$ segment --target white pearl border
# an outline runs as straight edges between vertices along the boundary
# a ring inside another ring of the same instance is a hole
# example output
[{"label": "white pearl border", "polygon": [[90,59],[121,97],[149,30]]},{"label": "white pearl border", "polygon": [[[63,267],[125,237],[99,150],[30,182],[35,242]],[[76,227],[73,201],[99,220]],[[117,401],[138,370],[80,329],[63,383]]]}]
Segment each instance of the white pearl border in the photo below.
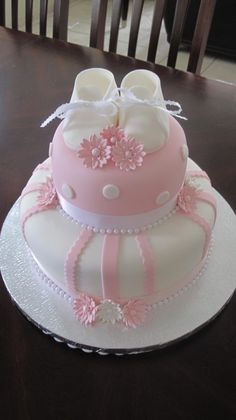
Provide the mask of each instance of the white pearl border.
[{"label": "white pearl border", "polygon": [[108,229],[95,227],[96,226],[91,226],[83,223],[78,220],[74,219],[73,217],[66,213],[60,205],[58,205],[56,209],[68,220],[84,229],[86,229],[94,232],[94,233],[106,235],[104,234],[124,234],[135,235],[140,233],[151,229],[156,227],[160,225],[171,217],[177,212],[179,208],[178,205],[172,210],[167,214],[153,223],[140,227],[125,229],[121,228],[121,229],[114,227],[113,229],[109,228]]}]

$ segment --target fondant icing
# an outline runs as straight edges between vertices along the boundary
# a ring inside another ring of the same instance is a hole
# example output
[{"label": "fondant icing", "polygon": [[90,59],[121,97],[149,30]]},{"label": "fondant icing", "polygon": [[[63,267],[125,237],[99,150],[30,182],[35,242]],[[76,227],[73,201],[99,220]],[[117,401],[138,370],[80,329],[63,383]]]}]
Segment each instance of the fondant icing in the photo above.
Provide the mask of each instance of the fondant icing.
[{"label": "fondant icing", "polygon": [[50,158],[37,167],[22,193],[20,213],[23,233],[36,262],[49,279],[71,296],[76,319],[84,326],[94,325],[98,322],[110,323],[121,322],[127,327],[136,327],[147,321],[148,307],[172,296],[193,279],[205,262],[216,217],[216,205],[210,181],[206,173],[188,158],[188,149],[183,129],[173,116],[169,115],[162,95],[159,78],[153,73],[143,70],[134,71],[127,75],[118,90],[112,73],[102,69],[90,69],[77,75],[71,100],[72,108],[65,106],[64,120],[56,130],[50,150]]}]

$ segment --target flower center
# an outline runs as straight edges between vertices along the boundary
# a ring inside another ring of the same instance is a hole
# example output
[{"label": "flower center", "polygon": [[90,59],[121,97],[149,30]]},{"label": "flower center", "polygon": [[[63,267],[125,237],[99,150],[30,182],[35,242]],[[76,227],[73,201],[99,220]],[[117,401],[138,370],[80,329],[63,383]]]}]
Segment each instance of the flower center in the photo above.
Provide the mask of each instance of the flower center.
[{"label": "flower center", "polygon": [[191,196],[190,195],[186,195],[186,200],[187,202],[191,202]]},{"label": "flower center", "polygon": [[112,144],[115,144],[116,142],[116,137],[112,136],[110,140]]},{"label": "flower center", "polygon": [[92,148],[92,156],[94,157],[98,157],[100,154],[100,152],[98,148],[94,148],[93,150]]},{"label": "flower center", "polygon": [[132,152],[129,150],[125,152],[125,156],[127,159],[131,159],[132,157]]}]

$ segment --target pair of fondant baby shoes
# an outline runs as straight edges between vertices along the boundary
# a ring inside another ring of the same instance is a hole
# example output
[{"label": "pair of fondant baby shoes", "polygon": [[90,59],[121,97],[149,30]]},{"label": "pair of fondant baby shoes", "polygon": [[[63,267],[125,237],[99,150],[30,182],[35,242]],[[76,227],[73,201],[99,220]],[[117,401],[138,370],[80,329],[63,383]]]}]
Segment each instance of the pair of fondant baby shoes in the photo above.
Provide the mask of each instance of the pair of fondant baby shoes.
[{"label": "pair of fondant baby shoes", "polygon": [[[120,88],[118,89],[113,75],[110,71],[98,68],[94,68],[80,72],[76,78],[70,103],[80,105],[67,113],[63,123],[63,129],[64,141],[68,147],[78,151],[83,139],[89,139],[92,134],[98,135],[103,129],[109,126],[116,126],[124,130],[126,135],[135,139],[143,144],[146,153],[152,152],[159,149],[167,140],[169,132],[169,118],[168,114],[165,110],[159,77],[153,72],[145,70],[136,70],[127,74],[122,81]],[[159,102],[162,106],[156,106]]]}]

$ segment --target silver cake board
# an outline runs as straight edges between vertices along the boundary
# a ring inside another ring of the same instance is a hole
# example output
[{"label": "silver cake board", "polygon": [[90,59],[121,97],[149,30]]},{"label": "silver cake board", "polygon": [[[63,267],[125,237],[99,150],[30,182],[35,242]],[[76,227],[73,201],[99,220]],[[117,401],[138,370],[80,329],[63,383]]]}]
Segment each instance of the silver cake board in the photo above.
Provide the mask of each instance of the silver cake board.
[{"label": "silver cake board", "polygon": [[236,284],[236,218],[233,211],[221,195],[215,191],[218,209],[217,221],[214,229],[213,242],[209,263],[200,277],[189,287],[185,287],[177,297],[149,311],[144,325],[139,327],[126,329],[122,324],[113,325],[100,323],[90,327],[84,327],[75,319],[71,304],[46,285],[42,278],[37,273],[22,235],[19,220],[19,202],[16,202],[10,211],[5,221],[2,229],[0,247],[0,265],[4,282],[12,299],[23,314],[35,325],[45,333],[50,335],[57,341],[63,342],[72,348],[79,348],[88,353],[94,352],[104,355],[112,353],[117,355],[128,354],[135,354],[163,348],[191,335],[215,318],[227,304],[234,292]]}]

